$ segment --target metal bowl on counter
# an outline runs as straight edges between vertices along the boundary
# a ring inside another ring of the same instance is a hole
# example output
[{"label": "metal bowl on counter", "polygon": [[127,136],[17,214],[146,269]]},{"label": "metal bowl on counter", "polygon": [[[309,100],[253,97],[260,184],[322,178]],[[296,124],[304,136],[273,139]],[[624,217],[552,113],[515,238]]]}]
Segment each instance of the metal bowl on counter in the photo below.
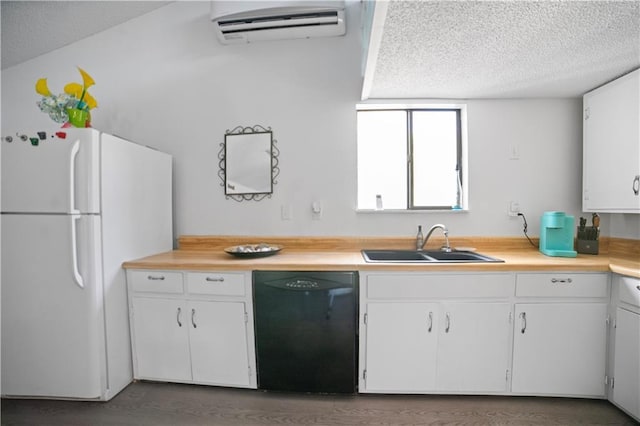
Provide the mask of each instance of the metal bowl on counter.
[{"label": "metal bowl on counter", "polygon": [[247,244],[234,246],[225,248],[224,251],[229,254],[236,257],[243,258],[252,258],[265,257],[273,255],[277,253],[282,250],[282,246],[266,244],[267,243],[261,243],[257,244]]}]

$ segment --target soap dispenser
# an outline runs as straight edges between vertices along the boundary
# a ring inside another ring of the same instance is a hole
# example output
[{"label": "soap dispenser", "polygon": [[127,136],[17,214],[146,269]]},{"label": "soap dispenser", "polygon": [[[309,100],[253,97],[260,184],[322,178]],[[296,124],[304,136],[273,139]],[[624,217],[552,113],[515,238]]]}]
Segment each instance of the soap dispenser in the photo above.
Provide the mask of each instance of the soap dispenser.
[{"label": "soap dispenser", "polygon": [[424,237],[422,231],[422,227],[420,224],[418,227],[418,231],[416,237],[416,250],[422,250],[422,249],[424,245]]}]

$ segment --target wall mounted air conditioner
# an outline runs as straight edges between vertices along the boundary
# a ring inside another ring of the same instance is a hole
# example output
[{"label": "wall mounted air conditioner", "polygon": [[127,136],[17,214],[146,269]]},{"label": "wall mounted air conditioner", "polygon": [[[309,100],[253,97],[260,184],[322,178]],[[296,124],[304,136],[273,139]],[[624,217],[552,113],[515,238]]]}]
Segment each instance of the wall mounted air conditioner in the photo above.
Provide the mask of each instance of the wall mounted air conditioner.
[{"label": "wall mounted air conditioner", "polygon": [[249,43],[258,41],[337,36],[344,35],[346,31],[344,11],[344,1],[290,1],[211,1],[211,18],[216,28],[217,37],[222,44]]}]

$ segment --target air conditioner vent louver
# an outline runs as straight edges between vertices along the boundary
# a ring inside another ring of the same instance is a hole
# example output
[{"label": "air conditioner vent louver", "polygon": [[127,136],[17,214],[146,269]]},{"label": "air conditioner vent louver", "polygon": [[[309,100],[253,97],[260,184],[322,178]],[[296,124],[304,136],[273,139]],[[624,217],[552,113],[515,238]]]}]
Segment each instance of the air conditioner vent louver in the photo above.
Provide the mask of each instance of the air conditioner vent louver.
[{"label": "air conditioner vent louver", "polygon": [[306,26],[336,25],[338,20],[338,13],[335,11],[311,13],[292,14],[240,19],[218,20],[221,31],[226,34],[230,33],[246,31],[259,31],[271,29]]},{"label": "air conditioner vent louver", "polygon": [[[272,7],[253,9],[241,2],[232,10],[220,11],[215,9],[217,3],[212,1],[212,12],[211,17],[216,28],[217,37],[222,44],[243,43],[258,41],[318,37],[345,35],[344,2],[298,2],[290,1],[284,3],[288,7]],[[269,3],[258,3],[260,7]],[[278,6],[284,2],[277,2]]]}]

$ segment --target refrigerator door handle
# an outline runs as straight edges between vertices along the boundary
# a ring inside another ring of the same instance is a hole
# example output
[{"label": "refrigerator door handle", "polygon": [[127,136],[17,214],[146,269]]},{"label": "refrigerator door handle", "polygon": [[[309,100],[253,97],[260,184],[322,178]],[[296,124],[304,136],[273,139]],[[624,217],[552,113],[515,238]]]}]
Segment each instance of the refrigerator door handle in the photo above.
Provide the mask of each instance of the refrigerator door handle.
[{"label": "refrigerator door handle", "polygon": [[77,231],[77,221],[81,218],[78,214],[79,210],[76,209],[75,202],[75,183],[76,179],[75,172],[76,159],[79,151],[79,139],[73,145],[70,152],[69,175],[69,196],[70,204],[71,232],[72,267],[75,283],[82,289],[84,289],[84,284],[83,279],[79,271],[78,262]]},{"label": "refrigerator door handle", "polygon": [[[76,209],[75,200],[75,183],[76,179],[75,172],[76,159],[79,151],[79,139],[73,145],[70,154],[70,164],[69,185],[70,183],[69,189],[70,211],[71,214],[80,212]],[[75,245],[75,239],[74,242]]]},{"label": "refrigerator door handle", "polygon": [[71,221],[71,240],[72,262],[72,266],[75,283],[82,289],[84,289],[84,284],[83,279],[79,271],[78,262],[78,258],[77,233],[77,221],[82,217],[78,215],[70,215]]}]

